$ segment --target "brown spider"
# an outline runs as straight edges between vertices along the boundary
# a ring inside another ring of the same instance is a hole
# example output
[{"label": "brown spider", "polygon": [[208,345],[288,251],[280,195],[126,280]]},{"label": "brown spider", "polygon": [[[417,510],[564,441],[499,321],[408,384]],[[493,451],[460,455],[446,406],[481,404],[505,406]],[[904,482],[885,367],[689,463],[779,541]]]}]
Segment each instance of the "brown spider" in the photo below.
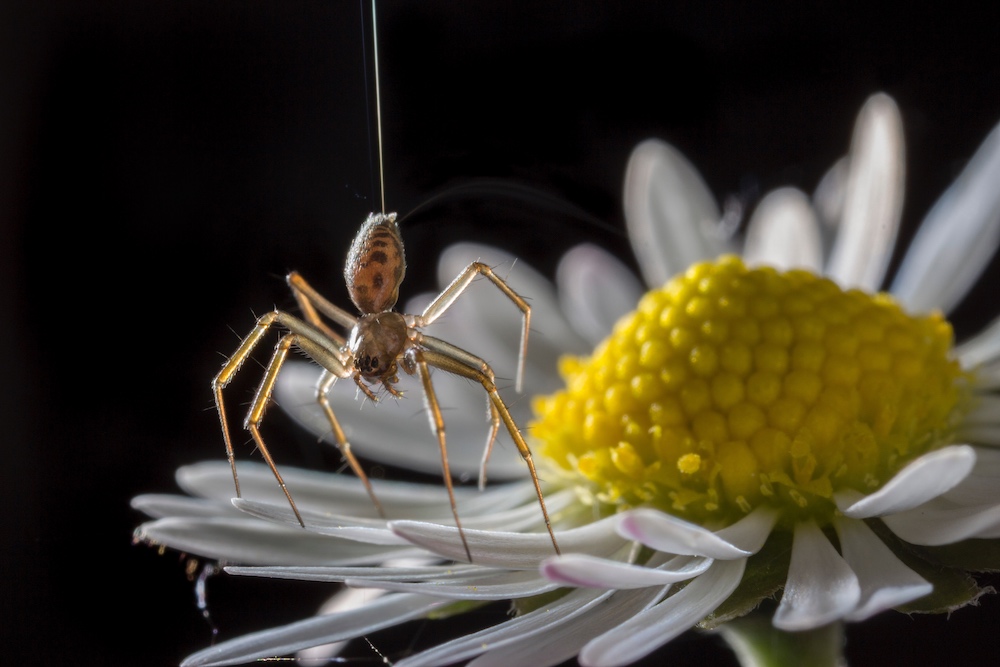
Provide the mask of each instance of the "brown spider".
[{"label": "brown spider", "polygon": [[[555,550],[559,553],[532,458],[531,452],[498,392],[493,371],[486,361],[445,341],[423,334],[419,329],[432,323],[450,307],[478,275],[486,276],[521,310],[523,322],[516,387],[520,392],[530,323],[530,306],[485,264],[473,261],[418,316],[392,311],[405,270],[404,252],[395,214],[371,213],[362,226],[350,247],[344,273],[351,299],[362,315],[358,318],[331,303],[294,271],[286,277],[305,319],[276,309],[262,316],[212,382],[214,394],[238,497],[240,490],[222,392],[270,328],[277,324],[289,331],[279,339],[244,422],[285,495],[300,525],[305,526],[302,518],[260,434],[259,427],[280,370],[292,346],[299,349],[323,368],[315,395],[330,424],[338,448],[363,484],[382,518],[387,518],[329,403],[327,393],[337,380],[350,377],[371,400],[378,400],[369,385],[381,385],[394,396],[402,396],[396,388],[398,369],[421,380],[431,426],[439,442],[444,478],[458,531],[470,563],[472,558],[458,514],[448,460],[442,412],[431,381],[430,366],[479,382],[487,392],[491,425],[483,460],[483,470],[502,420],[529,469],[548,532]],[[338,334],[322,320],[321,314],[351,331],[347,339]]]}]

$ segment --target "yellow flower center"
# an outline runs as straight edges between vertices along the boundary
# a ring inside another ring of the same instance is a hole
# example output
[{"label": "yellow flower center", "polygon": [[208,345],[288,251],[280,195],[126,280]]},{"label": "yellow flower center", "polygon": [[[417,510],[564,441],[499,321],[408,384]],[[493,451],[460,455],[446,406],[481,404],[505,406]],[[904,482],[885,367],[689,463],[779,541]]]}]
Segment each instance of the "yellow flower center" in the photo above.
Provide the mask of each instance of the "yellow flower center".
[{"label": "yellow flower center", "polygon": [[737,257],[699,264],[642,298],[636,310],[622,318],[589,358],[565,357],[559,363],[567,388],[534,401],[537,418],[530,428],[539,452],[599,502],[622,508],[645,503],[697,522],[730,522],[766,502],[783,509],[786,520],[811,516],[826,521],[833,513],[832,492],[849,487],[869,494],[917,456],[947,443],[968,397],[966,375],[950,356],[952,329],[939,314],[910,317],[887,295],[840,289],[834,282],[802,270],[747,269]]}]

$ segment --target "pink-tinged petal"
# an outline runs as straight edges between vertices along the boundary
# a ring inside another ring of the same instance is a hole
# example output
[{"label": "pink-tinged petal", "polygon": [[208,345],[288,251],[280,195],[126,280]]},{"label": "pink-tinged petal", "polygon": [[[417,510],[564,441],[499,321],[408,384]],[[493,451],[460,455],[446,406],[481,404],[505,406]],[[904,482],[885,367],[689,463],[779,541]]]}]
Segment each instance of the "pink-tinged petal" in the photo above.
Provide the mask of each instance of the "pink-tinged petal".
[{"label": "pink-tinged petal", "polygon": [[615,592],[577,589],[560,598],[523,615],[485,629],[456,639],[396,662],[395,667],[436,667],[460,662],[481,654],[490,649],[500,648],[509,644],[530,641],[539,636],[549,637],[555,628],[566,625],[575,630],[578,621],[582,616],[590,614],[592,610],[605,608]]},{"label": "pink-tinged petal", "polygon": [[[516,569],[536,569],[541,561],[555,553],[550,537],[546,532],[532,533],[522,533],[495,531],[484,531],[465,529],[464,533],[475,564]],[[578,552],[599,556],[610,556],[626,543],[614,530],[618,520],[616,516],[600,520],[581,527],[556,532],[556,538],[563,553]],[[390,521],[389,528],[407,540],[451,560],[465,561],[467,557],[462,541],[455,527],[412,521]]]},{"label": "pink-tinged petal", "polygon": [[440,607],[446,605],[449,601],[424,595],[396,594],[380,597],[357,609],[314,617],[294,623],[243,636],[208,648],[191,655],[183,661],[182,667],[211,667],[239,664],[265,658],[289,654],[308,647],[352,639],[410,620],[423,617]]},{"label": "pink-tinged petal", "polygon": [[762,505],[737,522],[715,532],[718,537],[738,548],[749,553],[755,553],[761,549],[769,536],[780,515],[779,511],[773,508]]},{"label": "pink-tinged petal", "polygon": [[842,219],[827,268],[827,274],[845,288],[856,287],[872,292],[877,291],[880,286],[891,256],[901,214],[904,186],[904,143],[901,118],[895,102],[887,95],[877,94],[868,99],[859,114],[853,135]]},{"label": "pink-tinged petal", "polygon": [[556,281],[562,309],[578,333],[593,346],[605,338],[619,318],[634,309],[644,290],[632,272],[621,262],[600,247],[590,244],[581,244],[571,249],[561,258],[557,268]]},{"label": "pink-tinged petal", "polygon": [[578,660],[585,667],[615,667],[629,664],[645,656],[689,629],[724,602],[740,583],[745,569],[746,559],[730,561],[716,561],[707,572],[667,599],[636,614],[616,627],[598,636],[587,643],[580,652]]},{"label": "pink-tinged petal", "polygon": [[853,611],[857,606],[861,596],[861,588],[857,577],[814,521],[809,521],[796,524],[789,570],[782,597],[773,619],[773,625],[781,631],[801,631],[816,628],[841,618]]},{"label": "pink-tinged petal", "polygon": [[939,199],[923,221],[899,269],[891,291],[909,309],[920,312],[938,309],[948,312],[958,304],[992,258],[1000,242],[1000,172],[1000,126],[996,126],[987,137],[958,178]]},{"label": "pink-tinged petal", "polygon": [[819,223],[806,195],[796,188],[784,187],[769,193],[761,200],[748,223],[743,252],[744,261],[751,266],[765,265],[784,270],[795,268],[806,269],[818,274],[822,271],[823,258]]},{"label": "pink-tinged petal", "polygon": [[541,573],[549,580],[569,586],[611,589],[628,589],[653,586],[661,586],[688,580],[706,571],[713,561],[707,558],[693,558],[676,559],[669,564],[656,567],[636,565],[614,560],[573,553],[547,558],[541,565]]},{"label": "pink-tinged petal", "polygon": [[624,213],[630,239],[647,285],[658,286],[696,262],[717,256],[724,248],[712,233],[721,218],[716,201],[697,171],[681,153],[665,142],[651,139],[641,143],[633,150],[627,166],[624,189]]},{"label": "pink-tinged petal", "polygon": [[738,548],[713,532],[702,527],[656,510],[648,509],[636,509],[621,514],[617,530],[622,537],[637,541],[651,548],[680,555],[704,556],[715,559],[728,560],[748,557],[751,552]]},{"label": "pink-tinged petal", "polygon": [[841,543],[841,551],[845,560],[857,577],[861,588],[861,598],[857,607],[846,616],[847,620],[861,621],[881,612],[920,598],[932,592],[933,586],[904,564],[873,532],[863,521],[834,517],[834,524]]},{"label": "pink-tinged petal", "polygon": [[883,521],[894,533],[907,542],[927,546],[939,546],[977,537],[994,537],[997,529],[1000,525],[1000,505],[976,506],[970,507],[958,505],[939,497],[915,509],[883,517]]},{"label": "pink-tinged petal", "polygon": [[860,519],[885,516],[915,508],[953,488],[969,475],[976,463],[976,454],[973,447],[966,445],[955,445],[928,453],[912,462],[899,472],[879,490],[850,505],[842,506],[838,498],[838,506],[846,517]]}]

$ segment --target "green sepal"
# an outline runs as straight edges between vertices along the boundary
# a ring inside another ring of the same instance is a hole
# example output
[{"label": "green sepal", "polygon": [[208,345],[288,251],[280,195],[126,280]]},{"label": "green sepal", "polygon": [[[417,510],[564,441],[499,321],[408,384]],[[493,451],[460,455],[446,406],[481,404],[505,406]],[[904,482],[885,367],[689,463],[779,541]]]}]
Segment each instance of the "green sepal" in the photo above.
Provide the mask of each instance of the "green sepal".
[{"label": "green sepal", "polygon": [[791,532],[781,530],[772,532],[762,549],[748,559],[746,569],[740,584],[727,600],[720,605],[715,611],[699,623],[699,627],[709,630],[747,614],[757,607],[763,600],[771,598],[784,586],[787,577],[792,545],[792,537]]},{"label": "green sepal", "polygon": [[933,591],[926,596],[895,608],[900,613],[949,613],[966,605],[975,604],[979,597],[988,592],[993,592],[992,587],[981,588],[965,569],[953,566],[945,561],[937,558],[935,553],[939,548],[922,547],[905,542],[900,539],[880,521],[870,520],[865,522],[902,562],[934,586]]},{"label": "green sepal", "polygon": [[517,598],[512,601],[514,612],[516,616],[521,616],[558,600],[565,596],[571,589],[560,588],[549,592],[525,598]]}]

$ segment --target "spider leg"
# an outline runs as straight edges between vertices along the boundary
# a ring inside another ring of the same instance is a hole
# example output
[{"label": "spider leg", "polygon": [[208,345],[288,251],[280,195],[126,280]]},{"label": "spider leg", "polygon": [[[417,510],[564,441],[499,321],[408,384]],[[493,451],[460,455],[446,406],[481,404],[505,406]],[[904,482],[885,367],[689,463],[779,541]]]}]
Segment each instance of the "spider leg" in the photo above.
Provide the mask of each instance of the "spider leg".
[{"label": "spider leg", "polygon": [[324,332],[331,339],[337,342],[338,346],[343,347],[346,342],[343,336],[334,331],[325,324],[319,316],[319,311],[335,322],[350,330],[358,321],[353,315],[336,306],[305,281],[298,272],[293,271],[287,275],[286,281],[294,296],[306,320]]},{"label": "spider leg", "polygon": [[[490,382],[495,382],[495,377],[492,369],[485,360],[443,340],[417,332],[414,339],[427,349],[433,350],[460,360],[470,367],[478,369],[489,378]],[[487,466],[499,429],[501,420],[497,408],[487,394],[488,418],[490,422],[490,428],[480,466],[478,485],[480,491],[485,489],[487,478]]]},{"label": "spider leg", "polygon": [[530,325],[531,308],[524,299],[510,288],[504,280],[497,276],[489,266],[480,262],[472,262],[427,306],[420,316],[409,316],[411,326],[420,328],[429,325],[445,312],[468,287],[477,276],[482,275],[486,277],[521,310],[523,323],[520,344],[517,376],[515,388],[519,394],[522,388]]},{"label": "spider leg", "polygon": [[384,519],[386,515],[382,506],[375,494],[369,479],[352,451],[349,443],[333,411],[328,398],[328,392],[339,377],[325,368],[317,384],[317,400],[328,420],[335,439],[337,448],[344,457],[355,474],[362,482],[380,516]]},{"label": "spider leg", "polygon": [[472,562],[472,556],[460,520],[455,499],[447,452],[444,419],[430,377],[429,369],[424,357],[425,352],[418,347],[412,347],[407,351],[405,360],[408,366],[415,368],[423,386],[425,400],[432,429],[437,437],[442,459],[443,475],[456,525],[469,561]]},{"label": "spider leg", "polygon": [[259,432],[259,426],[272,392],[279,371],[291,347],[296,346],[322,366],[336,375],[346,377],[353,372],[349,359],[342,361],[344,355],[334,341],[327,338],[323,332],[310,324],[282,311],[275,310],[261,316],[253,330],[245,337],[236,351],[212,381],[213,392],[223,432],[227,455],[233,474],[237,497],[241,495],[228,419],[223,398],[223,391],[233,378],[271,327],[276,325],[283,326],[291,332],[280,339],[275,348],[243,425],[250,433],[283,491],[300,524],[304,526],[302,518]]},{"label": "spider leg", "polygon": [[[467,359],[474,356],[468,353],[457,355],[431,348],[444,342],[433,338],[430,345],[427,341],[432,337],[423,336],[423,349],[419,349],[421,362],[454,374],[477,381],[483,386],[528,467],[547,529],[556,552],[560,552],[547,510],[530,449],[524,439],[499,393],[493,379],[492,371],[487,373],[480,368],[467,363]],[[460,349],[445,343],[448,348]]]}]

